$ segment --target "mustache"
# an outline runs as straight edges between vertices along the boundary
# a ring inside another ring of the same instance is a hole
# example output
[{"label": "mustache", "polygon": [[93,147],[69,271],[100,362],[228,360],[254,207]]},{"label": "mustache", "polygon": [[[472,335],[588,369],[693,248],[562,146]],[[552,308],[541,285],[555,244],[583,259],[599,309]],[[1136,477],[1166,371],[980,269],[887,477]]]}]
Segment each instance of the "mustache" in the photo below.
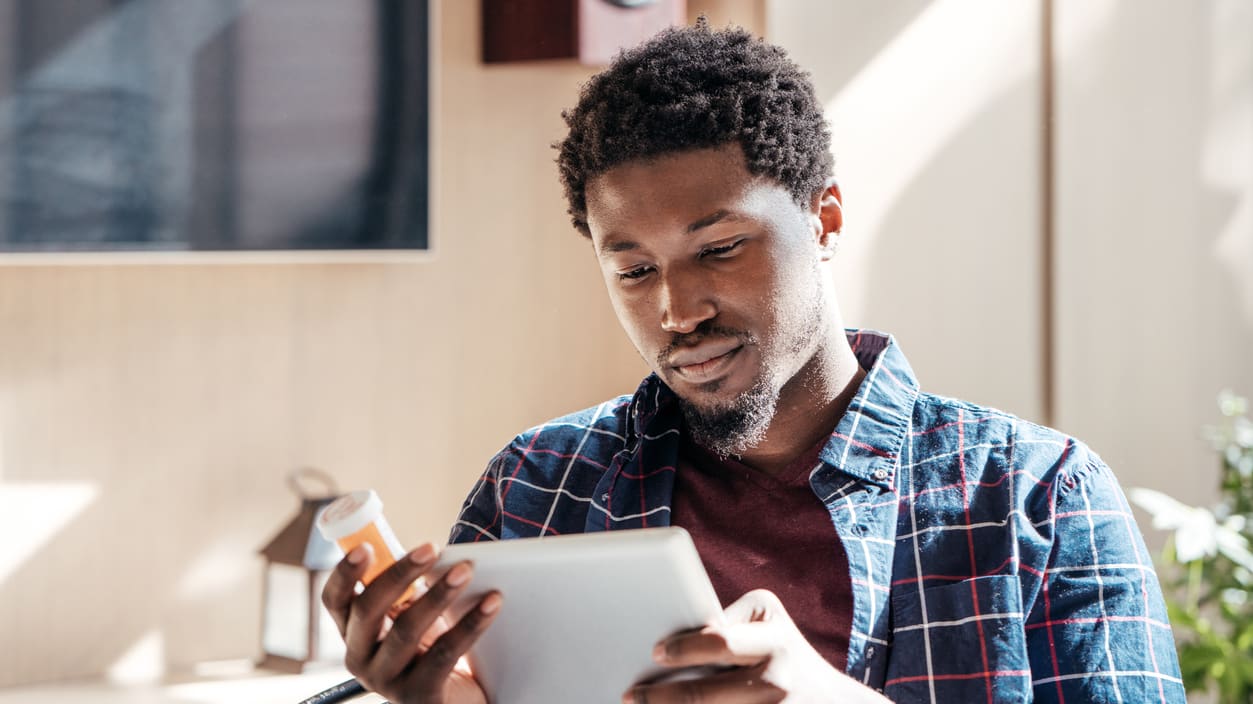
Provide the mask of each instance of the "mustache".
[{"label": "mustache", "polygon": [[744,346],[757,344],[757,339],[749,332],[717,324],[710,319],[699,324],[691,333],[675,333],[670,341],[660,352],[657,358],[658,366],[662,367],[666,366],[671,356],[680,349],[697,345],[709,337],[737,339]]}]

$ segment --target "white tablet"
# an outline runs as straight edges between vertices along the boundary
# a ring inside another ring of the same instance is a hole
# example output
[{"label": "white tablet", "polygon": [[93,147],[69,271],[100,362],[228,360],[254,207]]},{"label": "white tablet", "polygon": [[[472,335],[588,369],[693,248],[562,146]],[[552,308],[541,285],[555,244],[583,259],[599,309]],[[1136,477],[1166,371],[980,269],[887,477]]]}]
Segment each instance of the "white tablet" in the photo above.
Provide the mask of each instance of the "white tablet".
[{"label": "white tablet", "polygon": [[470,662],[493,704],[551,704],[555,702],[617,702],[633,682],[658,671],[650,656],[656,642],[677,631],[720,623],[723,611],[689,535],[682,528],[672,527],[452,545],[445,548],[435,571],[441,573],[462,559],[474,562],[474,577],[455,612],[462,613],[487,592],[496,588],[505,598],[499,615],[470,652]]}]

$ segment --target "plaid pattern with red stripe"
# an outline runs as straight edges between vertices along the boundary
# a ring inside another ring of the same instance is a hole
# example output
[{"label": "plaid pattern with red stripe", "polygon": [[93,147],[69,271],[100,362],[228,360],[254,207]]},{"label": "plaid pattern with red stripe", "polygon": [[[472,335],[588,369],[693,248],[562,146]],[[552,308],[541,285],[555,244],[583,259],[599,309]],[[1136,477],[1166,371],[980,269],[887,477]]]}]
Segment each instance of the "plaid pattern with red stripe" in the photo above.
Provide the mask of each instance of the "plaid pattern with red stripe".
[{"label": "plaid pattern with red stripe", "polygon": [[[1185,702],[1176,655],[1156,575],[1114,475],[1096,454],[1075,439],[995,410],[920,392],[913,372],[890,335],[854,330],[847,334],[868,376],[820,455],[809,482],[830,513],[852,572],[855,609],[847,672],[898,702]],[[449,541],[456,542],[668,525],[681,421],[676,397],[653,375],[635,393],[525,431],[496,456],[468,497]],[[819,614],[791,614],[796,620],[824,618]]]}]

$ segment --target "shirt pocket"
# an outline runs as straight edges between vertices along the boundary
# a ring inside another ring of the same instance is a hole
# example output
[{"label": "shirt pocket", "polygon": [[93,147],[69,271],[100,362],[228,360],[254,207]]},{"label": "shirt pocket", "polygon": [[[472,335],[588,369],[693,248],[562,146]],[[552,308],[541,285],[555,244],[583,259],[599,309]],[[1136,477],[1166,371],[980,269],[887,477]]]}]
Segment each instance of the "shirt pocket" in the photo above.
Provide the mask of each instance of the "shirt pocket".
[{"label": "shirt pocket", "polygon": [[928,588],[920,593],[915,586],[904,585],[892,595],[893,639],[884,692],[896,702],[1031,702],[1030,672],[1023,621],[1021,588],[1017,576],[998,575],[981,577]]}]

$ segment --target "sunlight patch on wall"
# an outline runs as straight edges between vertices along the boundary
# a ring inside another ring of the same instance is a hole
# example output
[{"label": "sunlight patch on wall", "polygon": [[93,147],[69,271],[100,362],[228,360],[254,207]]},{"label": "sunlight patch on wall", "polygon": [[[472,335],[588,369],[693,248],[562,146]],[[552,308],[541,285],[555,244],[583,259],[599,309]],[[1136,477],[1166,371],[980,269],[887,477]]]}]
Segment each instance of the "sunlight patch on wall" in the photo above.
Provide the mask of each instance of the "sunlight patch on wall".
[{"label": "sunlight patch on wall", "polygon": [[[1120,0],[1055,0],[1055,60],[1064,66],[1075,66],[1090,51],[1089,47],[1095,42],[1110,42],[1109,32],[1115,29],[1115,15],[1120,8]],[[1076,67],[1069,70],[1068,81],[1085,81],[1085,73]],[[1128,7],[1132,3],[1122,3]]]},{"label": "sunlight patch on wall", "polygon": [[[1214,3],[1210,21],[1210,84],[1207,88],[1207,111],[1210,117],[1205,134],[1201,171],[1204,182],[1219,194],[1219,200],[1231,199],[1231,212],[1219,223],[1220,233],[1212,248],[1212,255],[1220,267],[1226,270],[1239,294],[1245,323],[1253,323],[1253,44],[1248,41],[1247,28],[1253,27],[1253,5],[1243,0],[1227,0]],[[1221,202],[1210,207],[1224,208]]]},{"label": "sunlight patch on wall", "polygon": [[174,593],[178,599],[188,601],[215,597],[230,590],[245,580],[251,580],[255,577],[250,570],[260,563],[252,549],[253,545],[246,538],[233,539],[223,539],[201,550],[179,579]]},{"label": "sunlight patch on wall", "polygon": [[6,547],[0,554],[0,584],[16,572],[19,567],[33,556],[97,498],[99,491],[97,484],[85,482],[27,483],[0,483],[0,533],[6,535]]},{"label": "sunlight patch on wall", "polygon": [[153,630],[146,633],[106,670],[108,682],[120,685],[135,685],[156,683],[164,676],[166,667],[164,639],[160,630]]},{"label": "sunlight patch on wall", "polygon": [[837,158],[837,173],[847,201],[846,218],[855,240],[835,260],[838,281],[861,282],[851,290],[841,289],[841,304],[849,321],[859,321],[863,317],[871,287],[858,272],[866,272],[876,235],[906,188],[963,127],[1014,84],[1033,74],[1038,69],[1038,52],[1029,48],[1038,44],[1038,13],[1030,10],[1035,5],[1018,2],[973,2],[969,0],[945,0],[932,3],[889,43],[825,106],[833,131],[833,148]]}]

